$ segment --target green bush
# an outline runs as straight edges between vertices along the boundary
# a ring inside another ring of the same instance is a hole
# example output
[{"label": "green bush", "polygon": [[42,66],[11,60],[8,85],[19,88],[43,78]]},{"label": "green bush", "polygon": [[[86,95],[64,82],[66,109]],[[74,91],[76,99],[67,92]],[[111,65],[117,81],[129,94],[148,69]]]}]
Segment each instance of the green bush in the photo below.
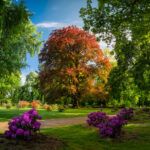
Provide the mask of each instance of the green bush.
[{"label": "green bush", "polygon": [[53,104],[49,106],[51,106],[52,107],[52,111],[58,111],[58,107],[59,109],[58,104]]},{"label": "green bush", "polygon": [[65,110],[64,106],[63,105],[59,105],[58,108],[59,113],[60,112],[64,112]]},{"label": "green bush", "polygon": [[12,106],[12,105],[8,103],[9,104],[4,105],[6,106],[6,109],[10,109]]}]

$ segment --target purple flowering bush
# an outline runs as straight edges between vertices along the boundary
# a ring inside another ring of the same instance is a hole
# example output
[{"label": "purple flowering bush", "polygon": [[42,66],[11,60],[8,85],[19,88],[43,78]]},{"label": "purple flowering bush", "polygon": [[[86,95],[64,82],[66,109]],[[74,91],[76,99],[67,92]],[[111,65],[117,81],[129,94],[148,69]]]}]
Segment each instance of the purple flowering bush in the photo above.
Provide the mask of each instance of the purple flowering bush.
[{"label": "purple flowering bush", "polygon": [[106,113],[102,112],[93,112],[89,114],[88,117],[87,123],[91,126],[91,125],[95,127],[98,127],[100,123],[103,123],[107,121],[108,119],[108,115],[107,117]]},{"label": "purple flowering bush", "polygon": [[24,139],[31,139],[34,134],[38,131],[40,130],[41,123],[37,120],[40,120],[41,118],[41,116],[39,116],[37,111],[34,109],[32,109],[24,113],[20,116],[14,118],[10,121],[8,125],[9,125],[9,130],[5,131],[5,137],[8,138],[15,139],[19,138]]},{"label": "purple flowering bush", "polygon": [[113,116],[115,117],[110,117],[107,122],[99,124],[98,128],[100,129],[100,134],[102,137],[106,137],[115,138],[119,136],[120,136],[123,125],[127,124],[127,121],[117,116]]},{"label": "purple flowering bush", "polygon": [[123,108],[123,110],[122,108],[116,116],[109,117],[111,116],[106,115],[106,113],[102,112],[93,112],[88,115],[88,119],[87,122],[88,124],[93,126],[99,128],[100,134],[102,137],[106,137],[115,138],[119,136],[120,136],[122,129],[123,126],[127,124],[128,120],[130,120],[133,116],[134,112],[133,114],[133,109],[131,108]]},{"label": "purple flowering bush", "polygon": [[133,108],[122,108],[117,115],[117,116],[126,120],[128,120],[132,119],[133,115],[134,115]]}]

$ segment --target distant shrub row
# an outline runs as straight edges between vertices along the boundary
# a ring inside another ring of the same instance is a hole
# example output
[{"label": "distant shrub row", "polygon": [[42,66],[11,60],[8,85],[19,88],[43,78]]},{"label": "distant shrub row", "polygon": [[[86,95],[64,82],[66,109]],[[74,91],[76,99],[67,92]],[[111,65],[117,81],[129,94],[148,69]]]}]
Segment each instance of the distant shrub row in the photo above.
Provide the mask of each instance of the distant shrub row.
[{"label": "distant shrub row", "polygon": [[[48,111],[58,111],[62,112],[66,109],[65,108],[63,105],[53,104],[49,105],[47,104],[43,104],[38,100],[33,100],[32,102],[24,101],[26,100],[21,100],[17,105],[18,108],[24,108],[31,107],[35,109],[39,109],[40,108],[44,109]],[[7,107],[5,108],[9,109],[13,106],[9,103],[2,106]]]}]

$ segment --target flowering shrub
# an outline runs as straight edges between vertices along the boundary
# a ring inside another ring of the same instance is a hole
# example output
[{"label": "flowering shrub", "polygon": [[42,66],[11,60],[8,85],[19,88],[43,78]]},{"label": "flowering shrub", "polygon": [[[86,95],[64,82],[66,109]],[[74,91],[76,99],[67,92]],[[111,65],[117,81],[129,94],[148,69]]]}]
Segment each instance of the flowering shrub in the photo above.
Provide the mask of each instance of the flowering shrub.
[{"label": "flowering shrub", "polygon": [[101,123],[99,124],[98,127],[100,130],[100,135],[103,137],[108,137],[113,138],[117,137],[121,134],[121,130],[123,126],[124,125],[128,122],[127,121],[117,116],[113,116],[115,117],[110,117],[107,122]]},{"label": "flowering shrub", "polygon": [[119,111],[119,113],[115,116],[111,117],[107,115],[105,114],[107,113],[101,112],[93,112],[88,115],[88,119],[87,122],[88,124],[96,127],[99,128],[100,132],[100,134],[102,137],[106,137],[115,138],[119,136],[120,136],[122,128],[126,123],[127,125],[127,121],[133,117],[133,110],[132,108],[126,109],[128,108],[124,108]]},{"label": "flowering shrub", "polygon": [[31,104],[27,101],[21,100],[23,101],[19,101],[18,106],[20,108],[22,108],[27,107]]},{"label": "flowering shrub", "polygon": [[39,116],[37,111],[35,109],[31,109],[33,110],[30,110],[24,113],[20,116],[13,118],[9,123],[9,130],[5,131],[5,136],[8,138],[16,139],[17,138],[27,139],[31,139],[34,134],[38,131],[40,130],[41,123],[38,121],[37,120],[37,119],[41,119],[41,116]]},{"label": "flowering shrub", "polygon": [[48,104],[44,104],[43,107],[45,109],[46,109],[50,106]]},{"label": "flowering shrub", "polygon": [[43,108],[48,111],[52,111],[52,109],[51,105],[45,104],[44,103]]},{"label": "flowering shrub", "polygon": [[133,109],[131,108],[122,108],[117,115],[117,116],[126,120],[128,120],[132,119],[134,112],[133,114]]},{"label": "flowering shrub", "polygon": [[45,110],[50,111],[56,111],[63,112],[64,110],[65,109],[63,105],[51,104],[53,105],[44,104],[43,107]]},{"label": "flowering shrub", "polygon": [[32,108],[36,109],[40,107],[41,104],[39,100],[33,100],[31,103]]},{"label": "flowering shrub", "polygon": [[89,114],[88,117],[87,123],[90,125],[97,127],[98,127],[100,123],[105,123],[108,119],[108,115],[107,117],[106,113],[102,112],[93,112]]}]

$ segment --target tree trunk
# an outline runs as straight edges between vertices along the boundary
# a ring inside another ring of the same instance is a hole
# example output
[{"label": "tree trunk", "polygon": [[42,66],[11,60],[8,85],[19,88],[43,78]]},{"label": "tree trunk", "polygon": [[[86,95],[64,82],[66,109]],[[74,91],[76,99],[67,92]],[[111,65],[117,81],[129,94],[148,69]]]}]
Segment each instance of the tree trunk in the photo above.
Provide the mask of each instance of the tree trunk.
[{"label": "tree trunk", "polygon": [[72,96],[73,100],[73,108],[79,108],[79,100],[77,95],[74,95]]}]

